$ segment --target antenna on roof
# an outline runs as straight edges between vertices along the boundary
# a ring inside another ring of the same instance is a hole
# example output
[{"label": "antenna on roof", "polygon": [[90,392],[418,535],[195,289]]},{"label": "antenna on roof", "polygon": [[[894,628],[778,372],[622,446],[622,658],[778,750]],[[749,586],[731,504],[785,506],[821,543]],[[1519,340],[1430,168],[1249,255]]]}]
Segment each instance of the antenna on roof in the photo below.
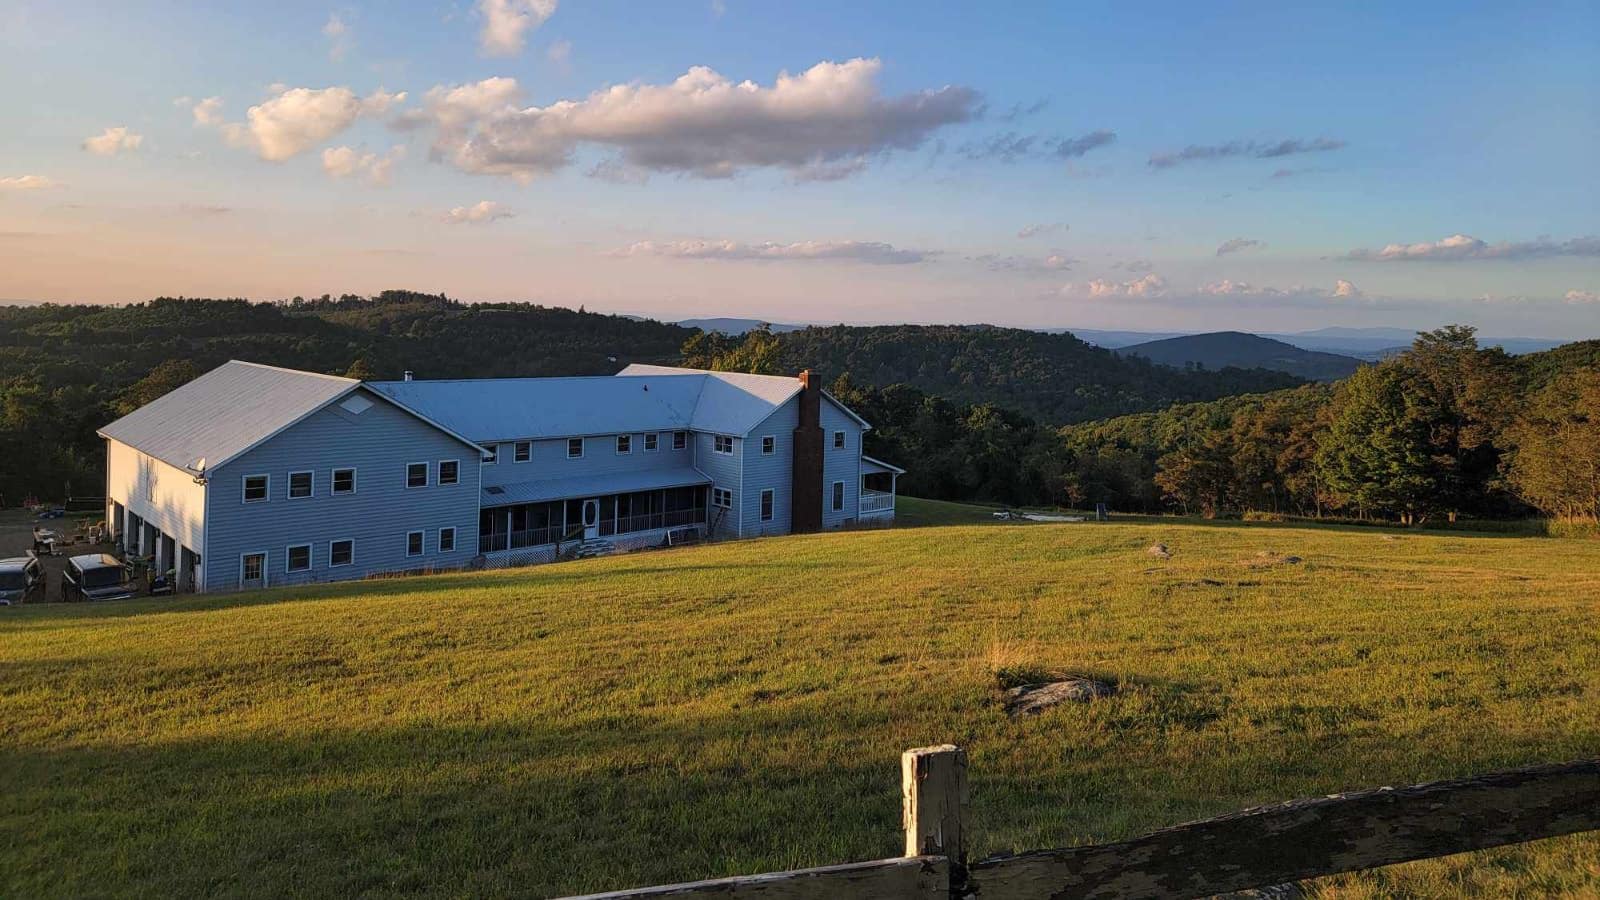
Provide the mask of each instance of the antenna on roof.
[{"label": "antenna on roof", "polygon": [[414,374],[412,370],[405,370],[403,373],[403,381],[410,382],[414,380]]}]

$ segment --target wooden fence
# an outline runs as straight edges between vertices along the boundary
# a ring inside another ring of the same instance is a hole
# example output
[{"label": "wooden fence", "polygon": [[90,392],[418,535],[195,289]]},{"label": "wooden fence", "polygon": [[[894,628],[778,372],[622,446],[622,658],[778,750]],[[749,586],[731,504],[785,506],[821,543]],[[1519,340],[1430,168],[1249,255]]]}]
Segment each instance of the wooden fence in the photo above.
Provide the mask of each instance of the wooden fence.
[{"label": "wooden fence", "polygon": [[967,759],[961,748],[947,745],[905,751],[902,763],[906,857],[589,895],[578,900],[715,897],[721,900],[807,900],[885,898],[916,900],[1072,900],[1076,898],[1195,898],[1600,829],[1600,759],[1523,768],[1467,778],[1290,801],[1169,828],[1123,842],[1038,851],[966,861]]}]

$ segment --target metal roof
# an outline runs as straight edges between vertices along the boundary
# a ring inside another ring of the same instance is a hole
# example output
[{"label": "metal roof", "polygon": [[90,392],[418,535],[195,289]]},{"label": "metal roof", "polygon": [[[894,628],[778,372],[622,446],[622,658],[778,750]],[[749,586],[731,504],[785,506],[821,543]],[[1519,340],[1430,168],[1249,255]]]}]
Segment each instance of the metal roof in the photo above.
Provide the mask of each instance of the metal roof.
[{"label": "metal roof", "polygon": [[428,380],[374,382],[367,385],[398,403],[480,443],[525,439],[553,438],[649,431],[694,430],[744,436],[802,388],[797,378],[714,372],[659,366],[630,365],[615,376],[500,379]]},{"label": "metal roof", "polygon": [[216,468],[360,385],[357,380],[232,360],[102,428],[99,434],[127,445],[178,468],[193,471]]},{"label": "metal roof", "polygon": [[860,458],[863,470],[868,474],[883,473],[906,474],[906,470],[902,468],[862,454]]},{"label": "metal roof", "polygon": [[611,473],[555,479],[537,480],[483,488],[481,503],[483,508],[577,498],[586,498],[641,491],[709,484],[713,479],[693,467],[673,468]]}]

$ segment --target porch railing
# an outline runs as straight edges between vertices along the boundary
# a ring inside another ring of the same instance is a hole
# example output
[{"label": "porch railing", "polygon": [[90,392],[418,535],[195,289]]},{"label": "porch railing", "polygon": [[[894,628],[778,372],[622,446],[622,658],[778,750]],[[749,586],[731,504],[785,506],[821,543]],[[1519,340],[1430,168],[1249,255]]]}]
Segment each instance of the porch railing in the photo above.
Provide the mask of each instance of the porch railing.
[{"label": "porch railing", "polygon": [[895,495],[890,493],[870,492],[863,492],[859,499],[859,510],[861,514],[876,512],[888,511],[895,509]]},{"label": "porch railing", "polygon": [[[598,522],[599,533],[605,536],[706,523],[706,509],[699,508],[621,517]],[[565,532],[561,526],[553,525],[549,527],[480,534],[479,553],[486,553],[556,544],[563,540]]]}]

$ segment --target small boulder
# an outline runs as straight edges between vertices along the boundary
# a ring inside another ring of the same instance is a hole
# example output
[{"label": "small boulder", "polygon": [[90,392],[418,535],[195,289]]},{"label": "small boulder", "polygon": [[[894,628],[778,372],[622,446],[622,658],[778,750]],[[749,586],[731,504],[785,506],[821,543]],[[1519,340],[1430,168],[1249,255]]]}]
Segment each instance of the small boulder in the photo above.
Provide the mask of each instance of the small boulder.
[{"label": "small boulder", "polygon": [[1057,681],[1024,685],[1006,691],[1004,703],[1007,713],[1013,717],[1025,715],[1036,715],[1056,705],[1068,702],[1084,702],[1113,695],[1116,691],[1115,685],[1089,678],[1075,677]]},{"label": "small boulder", "polygon": [[1171,556],[1171,552],[1166,544],[1158,542],[1150,546],[1146,551],[1149,555],[1163,559],[1169,559]]}]

